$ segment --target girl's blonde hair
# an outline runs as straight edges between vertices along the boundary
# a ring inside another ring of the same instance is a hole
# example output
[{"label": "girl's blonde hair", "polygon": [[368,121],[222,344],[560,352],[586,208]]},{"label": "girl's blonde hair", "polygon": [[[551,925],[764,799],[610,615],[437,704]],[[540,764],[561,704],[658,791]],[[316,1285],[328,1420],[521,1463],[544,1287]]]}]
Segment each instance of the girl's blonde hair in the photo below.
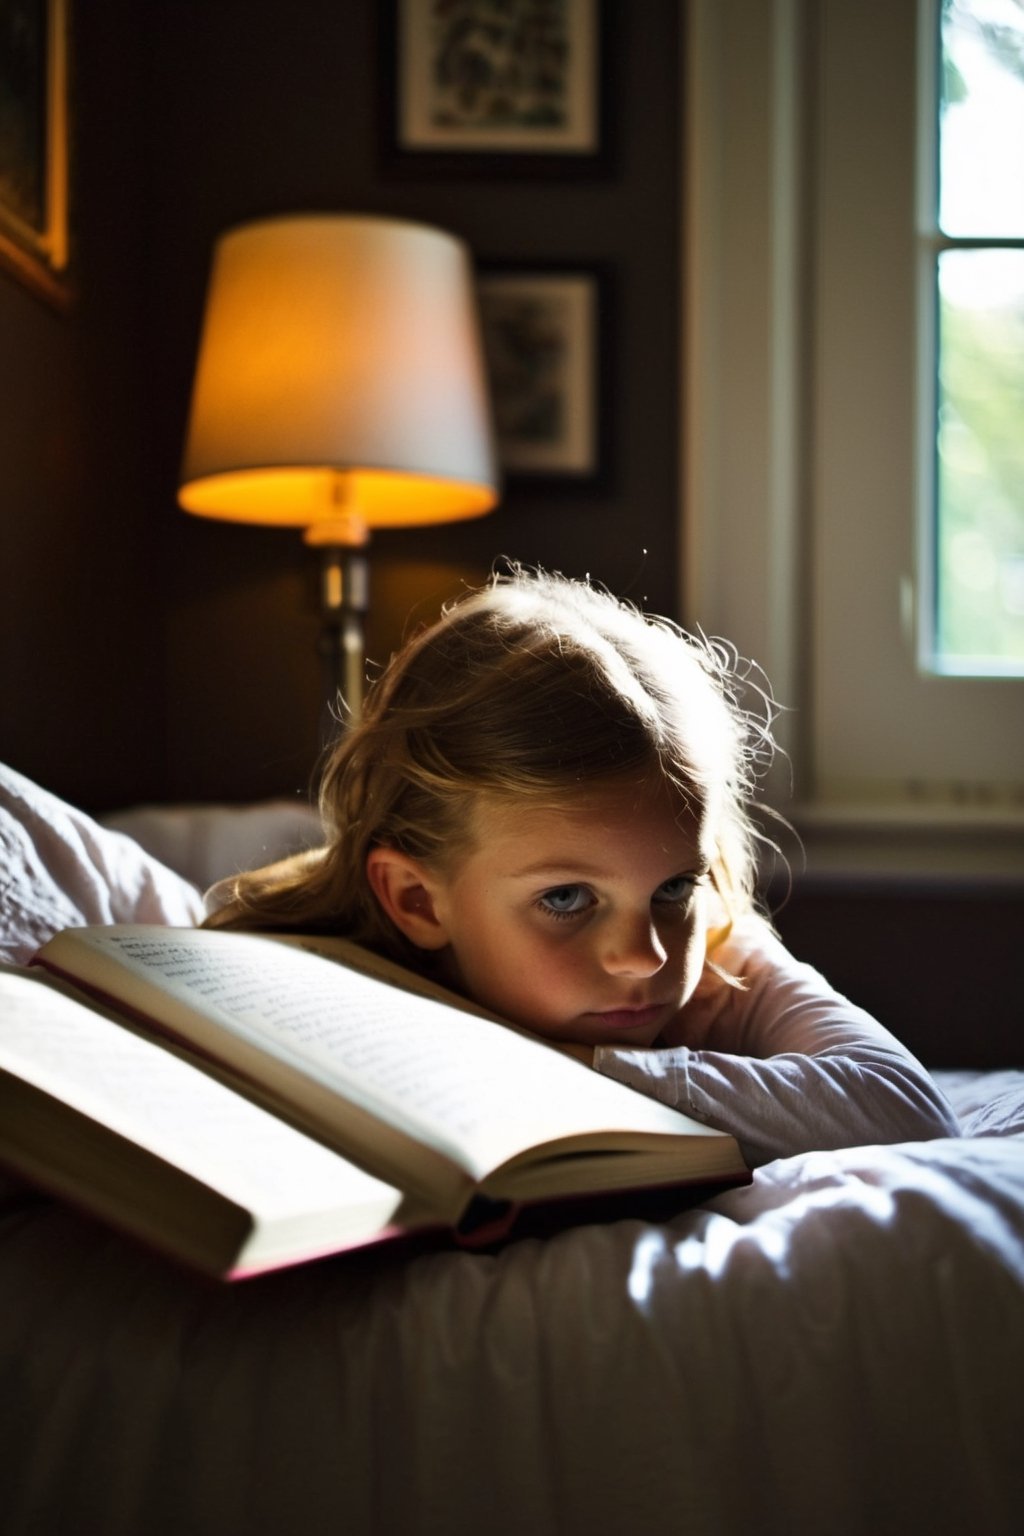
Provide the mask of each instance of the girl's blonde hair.
[{"label": "girl's blonde hair", "polygon": [[447,607],[439,621],[407,642],[369,690],[361,722],[341,736],[327,763],[320,788],[320,807],[328,839],[325,847],[278,865],[240,875],[229,885],[227,905],[206,920],[214,926],[339,932],[409,963],[415,953],[375,900],[366,877],[367,854],[375,846],[393,847],[444,873],[469,851],[471,815],[479,797],[554,807],[570,806],[581,790],[629,776],[635,781],[668,783],[689,808],[710,818],[714,841],[713,878],[731,918],[752,904],[757,833],[752,817],[754,782],[771,754],[770,717],[761,721],[740,707],[737,661],[723,646],[686,633],[584,582],[515,568]]}]

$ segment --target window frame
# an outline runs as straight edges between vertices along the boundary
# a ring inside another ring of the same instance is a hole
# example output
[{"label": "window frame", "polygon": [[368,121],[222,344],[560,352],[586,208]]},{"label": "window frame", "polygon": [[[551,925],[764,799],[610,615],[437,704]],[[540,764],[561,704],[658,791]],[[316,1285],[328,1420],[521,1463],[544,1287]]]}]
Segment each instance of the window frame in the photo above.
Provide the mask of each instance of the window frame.
[{"label": "window frame", "polygon": [[[813,860],[833,871],[1024,878],[1024,691],[1020,680],[929,676],[921,665],[921,637],[933,597],[920,510],[932,492],[935,322],[922,280],[922,170],[915,145],[899,166],[907,197],[897,187],[889,199],[900,221],[893,297],[903,374],[893,382],[887,362],[864,343],[859,384],[845,381],[843,345],[859,343],[856,323],[844,309],[835,252],[844,255],[855,211],[834,178],[838,166],[868,209],[852,124],[831,118],[844,89],[852,102],[856,83],[835,73],[861,68],[847,46],[849,29],[914,25],[885,67],[910,70],[902,138],[919,139],[924,99],[921,36],[937,0],[895,6],[881,0],[684,0],[683,88],[682,609],[684,622],[727,637],[764,667],[786,709],[777,729],[786,753],[768,787],[769,797],[798,826]],[[918,709],[931,712],[936,748],[923,747],[925,770],[911,771],[899,753],[918,749],[916,721],[897,742],[904,716],[889,673],[899,670],[919,690]],[[850,557],[869,567],[878,549],[884,557],[885,613],[876,618],[842,590]],[[875,379],[889,388],[900,415],[875,456],[873,422],[851,427],[847,408],[852,398],[870,412]],[[906,515],[886,518],[872,481],[876,457],[898,457],[896,501]],[[990,730],[1004,730],[999,777],[964,771]],[[836,775],[848,727],[863,763],[893,756],[893,772]],[[860,637],[884,631],[882,646],[845,688],[842,668],[855,672]],[[885,271],[872,228],[860,230],[868,257],[861,281]],[[845,720],[846,692],[862,713],[873,711],[873,738]],[[866,502],[878,528],[858,544],[850,529]],[[851,453],[865,490],[847,484]],[[829,614],[837,591],[841,613]]]}]

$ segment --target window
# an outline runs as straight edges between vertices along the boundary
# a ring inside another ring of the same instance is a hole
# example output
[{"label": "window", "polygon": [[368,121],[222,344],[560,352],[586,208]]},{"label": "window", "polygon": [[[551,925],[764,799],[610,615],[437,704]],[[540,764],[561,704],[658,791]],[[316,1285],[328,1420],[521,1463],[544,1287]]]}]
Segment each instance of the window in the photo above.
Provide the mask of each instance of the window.
[{"label": "window", "polygon": [[937,420],[934,490],[934,597],[922,659],[936,671],[972,675],[1024,674],[1024,179],[1024,3],[1020,0],[944,0],[931,14],[939,88],[922,157],[938,174],[924,176],[923,229],[936,296]]},{"label": "window", "polygon": [[[1002,225],[953,229],[953,105],[943,113],[943,202],[939,221],[937,61],[941,0],[685,0],[684,83],[683,620],[729,638],[764,666],[788,712],[780,722],[795,781],[795,806],[783,771],[776,797],[804,832],[827,829],[855,866],[868,840],[891,867],[999,869],[1019,875],[1024,868],[1024,677],[1014,675],[1019,640],[1023,346],[1009,331],[1023,326],[1020,229]],[[951,0],[947,15],[985,6],[1019,17],[1021,0]],[[1008,128],[1003,149],[1017,157],[1024,133]],[[1019,196],[1024,178],[1018,158],[1004,170]],[[930,145],[932,170],[923,199],[920,164]],[[971,263],[970,290],[986,300],[964,299],[963,264]],[[1000,59],[1008,90],[1021,84]],[[979,494],[978,467],[983,460],[988,494]]]}]

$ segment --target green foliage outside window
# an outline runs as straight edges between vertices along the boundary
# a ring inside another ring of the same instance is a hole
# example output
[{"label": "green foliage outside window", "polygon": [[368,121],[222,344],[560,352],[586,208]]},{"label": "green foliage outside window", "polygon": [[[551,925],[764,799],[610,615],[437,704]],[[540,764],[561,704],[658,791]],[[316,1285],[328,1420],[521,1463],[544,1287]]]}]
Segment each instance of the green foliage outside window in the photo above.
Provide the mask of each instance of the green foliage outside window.
[{"label": "green foliage outside window", "polygon": [[1024,672],[1024,0],[943,0],[939,212],[943,248],[938,256],[939,330],[936,581],[937,589],[936,653],[940,670],[998,674]]}]

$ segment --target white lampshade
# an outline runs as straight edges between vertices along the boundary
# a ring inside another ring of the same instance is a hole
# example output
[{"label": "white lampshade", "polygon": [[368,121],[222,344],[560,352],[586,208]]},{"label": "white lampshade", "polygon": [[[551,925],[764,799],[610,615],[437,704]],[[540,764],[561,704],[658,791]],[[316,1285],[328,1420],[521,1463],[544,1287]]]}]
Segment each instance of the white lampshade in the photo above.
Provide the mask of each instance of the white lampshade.
[{"label": "white lampshade", "polygon": [[279,217],[238,227],[222,236],[215,249],[179,490],[179,502],[189,512],[220,519],[304,527],[311,541],[349,540],[352,529],[477,517],[495,507],[498,479],[471,265],[463,243],[445,232],[413,222],[368,216],[303,215]]}]

